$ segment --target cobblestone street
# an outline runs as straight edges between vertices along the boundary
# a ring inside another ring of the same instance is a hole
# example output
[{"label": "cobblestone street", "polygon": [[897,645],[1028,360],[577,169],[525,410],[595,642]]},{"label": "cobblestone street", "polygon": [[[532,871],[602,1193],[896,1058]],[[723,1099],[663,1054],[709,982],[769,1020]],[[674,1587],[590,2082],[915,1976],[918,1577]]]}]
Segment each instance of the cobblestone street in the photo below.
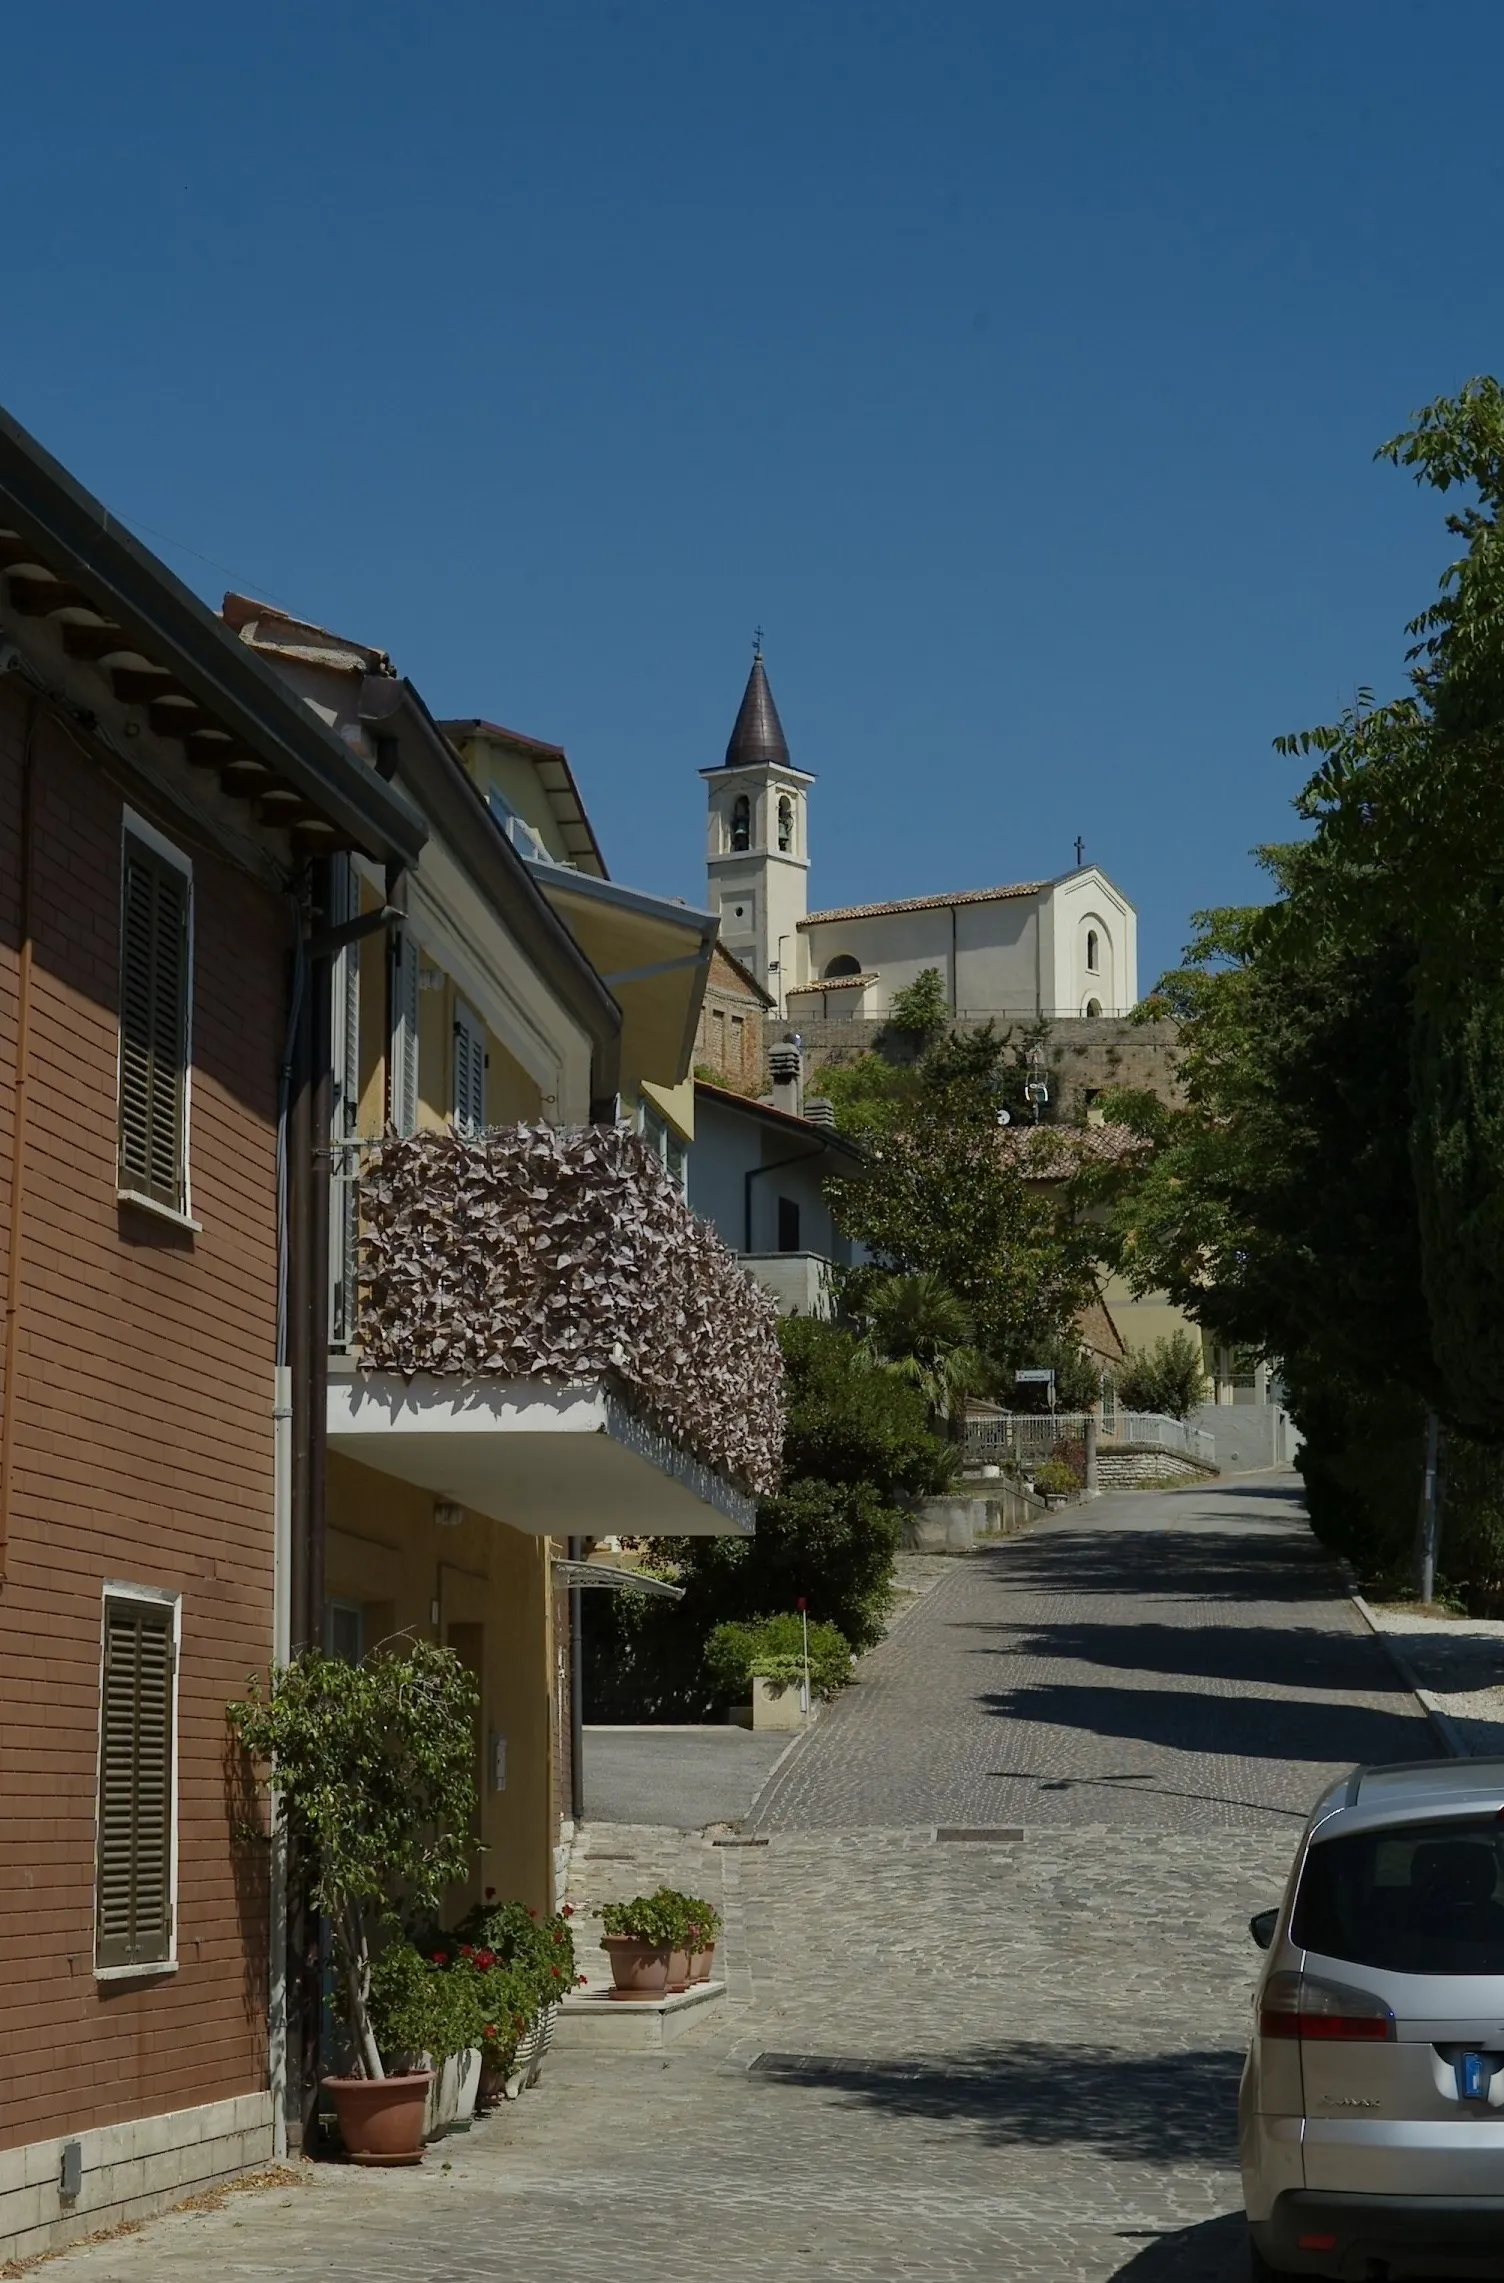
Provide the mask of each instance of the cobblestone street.
[{"label": "cobblestone street", "polygon": [[[432,2151],[422,2172],[374,2176],[319,2166],[303,2185],[231,2196],[217,2212],[175,2215],[132,2237],[68,2253],[47,2268],[48,2283],[356,2283],[523,2276],[531,2283],[787,2283],[788,2278],[1020,2278],[1227,2283],[1244,2272],[1232,2115],[1257,1954],[1245,1933],[1248,1913],[1277,1899],[1298,1825],[1329,1768],[1430,1753],[1428,1726],[1313,1548],[1283,1482],[1271,1477],[1167,1498],[1113,1499],[954,1566],[869,1659],[860,1684],[790,1757],[736,1843],[640,1825],[592,1825],[574,1870],[585,1946],[594,1941],[590,1905],[668,1879],[722,1900],[729,1999],[720,2014],[661,2057],[550,2056],[541,2086],[495,2118]],[[947,1838],[945,1826],[1017,1827],[1010,1839]]]}]

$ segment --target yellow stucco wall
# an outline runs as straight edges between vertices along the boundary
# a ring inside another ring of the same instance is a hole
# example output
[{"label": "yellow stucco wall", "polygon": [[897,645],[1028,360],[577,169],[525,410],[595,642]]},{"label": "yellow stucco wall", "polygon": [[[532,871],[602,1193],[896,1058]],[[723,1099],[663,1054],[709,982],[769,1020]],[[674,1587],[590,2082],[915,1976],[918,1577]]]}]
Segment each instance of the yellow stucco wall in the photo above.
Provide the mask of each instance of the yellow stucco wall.
[{"label": "yellow stucco wall", "polygon": [[[451,1894],[449,1916],[459,1913],[488,1886],[543,1911],[552,1905],[555,1752],[550,1542],[470,1514],[457,1527],[436,1525],[433,1494],[369,1469],[330,1450],[327,1465],[326,1592],[330,1598],[361,1605],[367,1648],[389,1632],[406,1631],[453,1646],[480,1671],[481,1695],[477,1769],[483,1854],[470,1885]],[[506,1739],[505,1789],[492,1788],[493,1739]]]}]

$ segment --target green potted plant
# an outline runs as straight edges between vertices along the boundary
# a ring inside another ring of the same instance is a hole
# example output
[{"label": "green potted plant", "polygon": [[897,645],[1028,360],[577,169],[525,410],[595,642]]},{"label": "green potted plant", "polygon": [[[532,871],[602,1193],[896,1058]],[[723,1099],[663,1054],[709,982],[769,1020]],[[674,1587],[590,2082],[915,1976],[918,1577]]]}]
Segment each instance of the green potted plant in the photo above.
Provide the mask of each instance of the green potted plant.
[{"label": "green potted plant", "polygon": [[610,1961],[613,1975],[612,1998],[622,2000],[656,2000],[667,1994],[674,1951],[683,1931],[683,1918],[676,1899],[665,1899],[664,1891],[601,1907],[602,1943]]},{"label": "green potted plant", "polygon": [[563,1995],[578,1982],[569,1906],[548,1917],[517,1901],[497,1901],[494,1889],[487,1889],[486,1900],[474,1907],[451,1933],[432,1937],[432,1955],[450,1968],[476,1975],[488,2034],[482,2040],[481,2098],[489,2102],[501,2092],[510,2098],[537,2079]]},{"label": "green potted plant", "polygon": [[1034,1471],[1035,1490],[1044,1498],[1047,1507],[1061,1507],[1081,1487],[1077,1477],[1067,1462],[1059,1457],[1051,1457],[1038,1465]]},{"label": "green potted plant", "polygon": [[678,1922],[670,1965],[669,1992],[677,1992],[709,1979],[721,1923],[719,1915],[709,1901],[674,1890],[661,1889],[657,1899],[674,1908]]},{"label": "green potted plant", "polygon": [[372,2013],[373,1977],[381,1963],[380,1938],[397,1933],[403,1910],[437,1909],[444,1888],[466,1873],[472,1846],[475,1682],[453,1651],[405,1638],[357,1665],[307,1649],[227,1708],[231,1729],[256,1763],[306,1880],[307,1904],[328,1923],[337,2001],[350,2036],[353,2072],[325,2078],[348,2154],[366,2164],[419,2162],[434,2045],[448,2042],[438,1993],[397,1960],[377,1975],[378,2002]]}]

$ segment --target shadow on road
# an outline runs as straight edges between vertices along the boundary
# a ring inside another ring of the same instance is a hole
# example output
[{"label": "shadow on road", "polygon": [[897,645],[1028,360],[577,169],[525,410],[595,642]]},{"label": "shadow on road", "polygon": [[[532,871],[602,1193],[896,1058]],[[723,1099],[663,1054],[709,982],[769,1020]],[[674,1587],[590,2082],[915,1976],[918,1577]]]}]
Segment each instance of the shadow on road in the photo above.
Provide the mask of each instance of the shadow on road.
[{"label": "shadow on road", "polygon": [[[1181,2229],[1169,2230],[1146,2241],[1113,2274],[1112,2283],[1246,2283],[1249,2261],[1246,2223],[1240,2210]],[[1126,2245],[1135,2239],[1125,2231],[1123,2239]]]},{"label": "shadow on road", "polygon": [[1032,1539],[1015,1538],[972,1558],[991,1563],[1011,1590],[1041,1589],[1057,1595],[1150,1597],[1284,1605],[1306,1601],[1330,1603],[1334,1594],[1334,1576],[1312,1541],[1296,1534],[1256,1527],[1236,1533],[1217,1529],[1178,1531],[1105,1527],[1099,1530],[1047,1531]]},{"label": "shadow on road", "polygon": [[1125,2054],[1108,2048],[1017,2042],[912,2061],[765,2052],[751,2066],[752,2077],[808,2091],[835,2093],[916,2121],[969,2124],[996,2146],[1067,2146],[1111,2159],[1143,2164],[1234,2163],[1236,2154],[1236,2095],[1243,2054],[1230,2048],[1164,2054]]},{"label": "shadow on road", "polygon": [[[1212,1625],[1193,1627],[1144,1623],[1118,1624],[1087,1621],[1057,1624],[953,1621],[953,1629],[982,1635],[973,1654],[996,1654],[1165,1674],[1333,1691],[1343,1694],[1404,1694],[1401,1682],[1381,1645],[1369,1634],[1351,1634],[1306,1626]],[[1497,1679],[1497,1651],[1488,1661],[1490,1679]]]},{"label": "shadow on road", "polygon": [[1181,1689],[1118,1688],[1087,1682],[1033,1684],[980,1696],[980,1705],[1001,1720],[1082,1731],[1097,1737],[1130,1738],[1162,1749],[1292,1763],[1379,1765],[1434,1756],[1429,1730],[1418,1714],[1409,1716],[1336,1703],[1326,1704]]}]

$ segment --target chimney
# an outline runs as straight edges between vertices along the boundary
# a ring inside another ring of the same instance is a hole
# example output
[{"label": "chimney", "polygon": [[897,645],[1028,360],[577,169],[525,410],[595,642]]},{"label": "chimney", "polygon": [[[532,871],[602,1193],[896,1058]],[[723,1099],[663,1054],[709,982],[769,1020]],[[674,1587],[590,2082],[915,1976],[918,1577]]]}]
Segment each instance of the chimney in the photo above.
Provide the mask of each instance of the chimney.
[{"label": "chimney", "polygon": [[803,1114],[808,1123],[833,1130],[837,1124],[834,1106],[826,1097],[809,1097],[805,1102]]},{"label": "chimney", "polygon": [[792,1115],[802,1116],[802,1040],[798,1034],[792,1034],[769,1049],[769,1063],[772,1081],[772,1105]]}]

